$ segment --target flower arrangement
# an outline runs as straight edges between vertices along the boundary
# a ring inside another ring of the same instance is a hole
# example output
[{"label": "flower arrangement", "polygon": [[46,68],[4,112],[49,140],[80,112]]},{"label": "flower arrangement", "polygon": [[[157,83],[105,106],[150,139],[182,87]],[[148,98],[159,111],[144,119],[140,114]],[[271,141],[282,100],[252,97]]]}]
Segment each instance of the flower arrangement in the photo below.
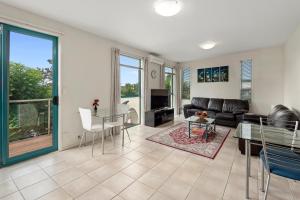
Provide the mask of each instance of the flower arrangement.
[{"label": "flower arrangement", "polygon": [[98,105],[99,107],[99,99],[94,99],[92,106],[93,106],[95,113],[97,110]]},{"label": "flower arrangement", "polygon": [[204,119],[208,117],[208,113],[205,111],[201,111],[203,112],[197,112],[194,114],[200,118],[200,119]]}]

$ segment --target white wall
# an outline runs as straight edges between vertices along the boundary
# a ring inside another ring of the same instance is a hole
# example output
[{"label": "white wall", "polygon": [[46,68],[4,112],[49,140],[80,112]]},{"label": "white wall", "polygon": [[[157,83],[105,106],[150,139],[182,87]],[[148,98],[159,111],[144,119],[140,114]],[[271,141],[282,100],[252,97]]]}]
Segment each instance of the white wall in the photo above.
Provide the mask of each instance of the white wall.
[{"label": "white wall", "polygon": [[292,34],[286,43],[284,47],[285,64],[284,73],[284,104],[295,109],[299,112],[300,110],[300,77],[299,79],[300,71],[300,25],[297,30]]},{"label": "white wall", "polygon": [[[61,150],[72,146],[78,144],[78,140],[77,136],[81,133],[82,129],[78,111],[78,106],[86,107],[90,107],[93,99],[100,98],[100,107],[110,107],[111,65],[111,48],[114,47],[120,48],[122,52],[128,52],[131,54],[146,57],[148,53],[118,43],[72,27],[43,17],[35,15],[0,3],[0,16],[22,21],[39,27],[43,27],[63,33],[59,38],[60,54],[60,80],[59,84],[60,92],[60,105],[59,128],[59,145]],[[150,82],[150,87],[156,87],[156,82]]]},{"label": "white wall", "polygon": [[[252,100],[251,111],[257,113],[266,114],[270,111],[271,105],[275,105],[283,102],[283,52],[281,47],[275,47],[273,48],[269,48],[227,55],[218,57],[184,63],[181,63],[181,66],[188,66],[192,68],[191,75],[192,75],[191,82],[191,97],[200,97],[223,98],[233,98],[240,99],[240,93],[241,83],[240,76],[241,72],[240,67],[240,60],[251,58],[253,61],[253,71],[252,94]],[[197,83],[197,69],[200,68],[220,66],[224,66],[229,65],[229,82],[207,83]],[[183,101],[184,105],[187,101]]]}]

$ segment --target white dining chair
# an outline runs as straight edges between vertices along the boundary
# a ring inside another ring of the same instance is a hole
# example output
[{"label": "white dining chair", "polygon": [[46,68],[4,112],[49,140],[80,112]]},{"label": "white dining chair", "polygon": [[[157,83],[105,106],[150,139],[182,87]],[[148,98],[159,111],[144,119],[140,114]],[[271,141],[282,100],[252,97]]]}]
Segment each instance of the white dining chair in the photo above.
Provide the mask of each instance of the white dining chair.
[{"label": "white dining chair", "polygon": [[84,137],[86,141],[86,135],[87,133],[91,133],[92,135],[92,157],[94,152],[95,135],[98,134],[98,137],[100,137],[100,133],[104,134],[103,129],[104,131],[108,130],[110,134],[112,142],[114,143],[113,134],[112,136],[112,131],[111,131],[114,126],[110,125],[111,124],[104,123],[104,127],[103,128],[103,124],[93,124],[92,119],[92,113],[90,109],[83,108],[79,108],[80,115],[83,129],[84,129],[79,145],[80,148]]},{"label": "white dining chair", "polygon": [[126,130],[126,132],[130,142],[131,142],[131,139],[126,127],[126,125],[128,120],[127,116],[128,118],[129,109],[129,105],[127,104],[121,103],[123,104],[118,104],[117,107],[117,112],[123,114],[124,114],[124,120],[123,117],[118,117],[115,121],[111,122],[107,122],[108,125],[114,127],[114,128],[119,127],[122,129],[120,130]]}]

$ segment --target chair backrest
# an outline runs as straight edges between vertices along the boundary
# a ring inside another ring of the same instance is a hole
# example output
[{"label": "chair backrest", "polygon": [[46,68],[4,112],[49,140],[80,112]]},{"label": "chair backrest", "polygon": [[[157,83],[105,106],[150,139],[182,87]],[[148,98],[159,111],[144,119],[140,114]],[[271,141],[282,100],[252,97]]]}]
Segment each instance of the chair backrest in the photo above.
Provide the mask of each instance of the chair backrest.
[{"label": "chair backrest", "polygon": [[[265,158],[266,169],[270,172],[269,167],[269,162],[272,162],[272,160],[269,160],[268,156],[269,152],[268,153],[268,148],[272,149],[272,153],[270,153],[274,156],[278,151],[279,153],[280,149],[287,149],[287,147],[280,146],[273,144],[269,144],[266,140],[264,129],[264,126],[273,126],[271,125],[270,124],[270,119],[266,118],[265,119],[261,117],[260,120],[260,130],[261,138],[263,149],[264,158]],[[293,135],[292,134],[291,146],[290,150],[293,151],[294,149],[294,145],[297,135],[298,123],[300,122],[296,121],[286,121],[285,123],[289,126],[285,128],[290,131],[291,131]],[[276,149],[278,149],[277,150],[273,150]],[[279,149],[279,151],[278,150]]]},{"label": "chair backrest", "polygon": [[83,108],[79,108],[80,115],[82,123],[83,129],[90,131],[92,126],[92,114],[90,109]]},{"label": "chair backrest", "polygon": [[132,124],[139,124],[139,119],[137,111],[133,108],[130,108],[129,111],[128,115],[126,116],[128,116],[126,122]]},{"label": "chair backrest", "polygon": [[117,106],[117,110],[122,113],[127,114],[128,114],[129,109],[129,105],[127,104],[118,104]]}]

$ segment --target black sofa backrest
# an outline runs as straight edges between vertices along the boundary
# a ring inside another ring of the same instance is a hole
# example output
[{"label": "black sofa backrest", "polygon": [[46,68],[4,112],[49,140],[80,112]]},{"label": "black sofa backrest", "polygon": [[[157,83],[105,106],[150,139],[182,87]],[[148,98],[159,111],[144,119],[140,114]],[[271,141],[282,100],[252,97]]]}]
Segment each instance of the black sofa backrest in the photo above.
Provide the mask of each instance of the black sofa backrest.
[{"label": "black sofa backrest", "polygon": [[231,99],[224,99],[223,108],[222,107],[222,112],[228,113],[232,113],[238,111],[244,110],[245,111],[249,111],[249,104],[247,100]]},{"label": "black sofa backrest", "polygon": [[193,97],[191,102],[192,106],[198,109],[205,110],[209,109],[208,108],[208,106],[209,98],[195,97]]},{"label": "black sofa backrest", "polygon": [[211,98],[209,101],[208,105],[208,109],[209,111],[222,112],[222,110],[224,99]]}]

